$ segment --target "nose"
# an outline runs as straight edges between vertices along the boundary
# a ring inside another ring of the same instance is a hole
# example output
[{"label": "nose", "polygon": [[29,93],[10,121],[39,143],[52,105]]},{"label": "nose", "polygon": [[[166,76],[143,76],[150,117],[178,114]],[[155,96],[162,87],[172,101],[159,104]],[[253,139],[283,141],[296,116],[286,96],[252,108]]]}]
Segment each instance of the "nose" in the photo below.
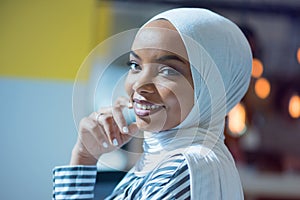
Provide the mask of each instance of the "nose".
[{"label": "nose", "polygon": [[155,84],[153,82],[153,76],[148,72],[141,72],[132,87],[133,90],[140,94],[151,94],[155,92]]},{"label": "nose", "polygon": [[155,90],[154,88],[155,88],[153,83],[148,83],[146,84],[134,84],[134,87],[133,88],[137,93],[142,94],[153,94]]}]

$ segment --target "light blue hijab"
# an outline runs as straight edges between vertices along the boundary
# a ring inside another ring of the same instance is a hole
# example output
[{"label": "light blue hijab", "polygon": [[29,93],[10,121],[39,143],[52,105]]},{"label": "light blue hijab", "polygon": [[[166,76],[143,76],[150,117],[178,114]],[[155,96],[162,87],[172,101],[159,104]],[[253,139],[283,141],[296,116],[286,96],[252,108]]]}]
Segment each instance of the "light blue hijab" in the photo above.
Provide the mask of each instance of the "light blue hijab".
[{"label": "light blue hijab", "polygon": [[[141,159],[134,168],[137,175],[143,175],[159,166],[160,161],[178,153],[184,155],[188,163],[190,172],[191,190],[191,195],[192,199],[207,199],[238,200],[243,199],[243,193],[238,173],[236,169],[234,161],[230,153],[224,144],[224,133],[223,135],[225,117],[230,110],[239,102],[247,91],[251,75],[252,59],[250,47],[245,37],[239,28],[231,21],[209,10],[196,8],[180,8],[167,11],[157,15],[148,21],[145,25],[150,22],[159,19],[164,19],[169,21],[178,31],[185,45],[191,67],[194,85],[194,106],[189,114],[182,123],[173,129],[156,133],[145,132],[144,149],[144,153]],[[171,48],[167,50],[172,52]]]}]

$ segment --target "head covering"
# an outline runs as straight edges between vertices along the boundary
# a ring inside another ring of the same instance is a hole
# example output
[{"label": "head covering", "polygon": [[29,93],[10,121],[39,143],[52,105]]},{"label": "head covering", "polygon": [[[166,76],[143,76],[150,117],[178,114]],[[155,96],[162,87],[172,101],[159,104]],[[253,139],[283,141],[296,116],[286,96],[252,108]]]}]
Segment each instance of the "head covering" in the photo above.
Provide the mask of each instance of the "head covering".
[{"label": "head covering", "polygon": [[245,37],[238,27],[231,21],[209,10],[196,8],[180,8],[167,11],[157,15],[148,21],[146,24],[155,20],[162,19],[168,20],[178,31],[183,41],[186,48],[191,68],[194,86],[194,106],[189,114],[182,123],[173,129],[156,133],[145,132],[144,149],[144,153],[141,159],[137,164],[135,168],[136,174],[143,174],[155,169],[161,160],[178,153],[183,154],[187,160],[190,172],[191,182],[191,195],[193,199],[243,199],[243,195],[239,178],[234,162],[231,155],[224,144],[224,123],[226,114],[241,100],[248,88],[251,73],[252,59],[251,50]]}]

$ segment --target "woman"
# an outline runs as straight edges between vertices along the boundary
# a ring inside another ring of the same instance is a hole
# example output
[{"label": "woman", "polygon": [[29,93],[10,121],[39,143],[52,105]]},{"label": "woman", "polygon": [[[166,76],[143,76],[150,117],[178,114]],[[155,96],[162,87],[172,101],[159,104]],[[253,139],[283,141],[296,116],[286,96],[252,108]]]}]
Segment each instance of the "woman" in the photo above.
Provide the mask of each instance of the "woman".
[{"label": "woman", "polygon": [[147,22],[138,32],[132,45],[129,61],[130,70],[126,80],[125,87],[136,115],[136,122],[127,126],[122,111],[127,102],[123,99],[119,100],[113,108],[102,109],[83,119],[80,124],[78,140],[73,150],[70,166],[54,168],[54,199],[92,199],[96,170],[95,166],[99,156],[122,146],[139,130],[144,131],[144,152],[138,162],[127,174],[107,199],[215,199],[236,200],[243,199],[243,194],[238,174],[232,157],[224,144],[224,138],[223,133],[225,116],[241,99],[247,90],[250,78],[252,57],[250,48],[244,36],[235,24],[223,17],[205,9],[187,8],[168,10],[156,16]]}]

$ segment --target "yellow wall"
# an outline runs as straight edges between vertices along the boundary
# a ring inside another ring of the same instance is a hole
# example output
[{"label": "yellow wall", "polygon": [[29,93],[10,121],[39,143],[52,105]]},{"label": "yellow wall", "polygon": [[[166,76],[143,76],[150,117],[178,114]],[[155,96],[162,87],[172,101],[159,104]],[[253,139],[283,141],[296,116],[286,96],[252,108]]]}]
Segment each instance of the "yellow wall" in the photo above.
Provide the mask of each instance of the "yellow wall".
[{"label": "yellow wall", "polygon": [[7,76],[54,79],[73,80],[80,65],[91,50],[96,44],[107,36],[109,31],[109,18],[110,9],[108,5],[101,6],[97,0],[0,0],[0,76]]}]

